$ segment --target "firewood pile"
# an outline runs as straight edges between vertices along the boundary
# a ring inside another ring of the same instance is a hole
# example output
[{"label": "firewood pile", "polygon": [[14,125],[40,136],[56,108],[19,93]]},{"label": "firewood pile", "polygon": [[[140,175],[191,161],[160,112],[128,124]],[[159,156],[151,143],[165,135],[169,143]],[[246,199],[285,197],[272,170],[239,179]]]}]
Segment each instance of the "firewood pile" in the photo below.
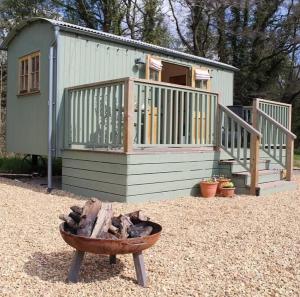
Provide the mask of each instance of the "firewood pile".
[{"label": "firewood pile", "polygon": [[151,234],[153,227],[147,224],[150,218],[146,216],[139,210],[124,215],[114,216],[111,203],[105,203],[98,200],[99,199],[92,198],[87,201],[83,207],[75,205],[70,207],[71,211],[68,215],[62,214],[58,217],[65,222],[64,227],[65,231],[70,233],[76,235],[94,238],[119,240],[120,239],[143,237]]}]

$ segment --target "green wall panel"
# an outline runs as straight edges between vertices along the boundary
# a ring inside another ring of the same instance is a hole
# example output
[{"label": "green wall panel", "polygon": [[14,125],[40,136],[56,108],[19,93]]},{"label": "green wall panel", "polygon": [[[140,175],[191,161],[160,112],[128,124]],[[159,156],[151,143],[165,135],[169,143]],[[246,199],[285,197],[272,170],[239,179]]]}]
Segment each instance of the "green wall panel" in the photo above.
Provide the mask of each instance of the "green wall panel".
[{"label": "green wall panel", "polygon": [[[49,51],[50,45],[53,40],[53,28],[47,23],[35,23],[30,26],[25,27],[12,41],[9,46],[8,55],[7,110],[7,150],[11,152],[46,155],[47,154],[48,112],[48,79]],[[40,94],[18,96],[18,59],[23,56],[28,54],[40,50]]]},{"label": "green wall panel", "polygon": [[199,194],[199,180],[210,177],[219,173],[219,167],[218,162],[220,154],[214,151],[183,153],[131,154],[132,155],[116,154],[114,159],[112,154],[107,154],[99,152],[81,151],[74,151],[68,150],[63,155],[63,180],[62,182],[64,190],[71,190],[76,194],[89,196],[98,193],[96,197],[99,197],[105,200],[110,200],[117,196],[117,201],[142,201],[156,199],[176,198],[183,195],[187,196]]}]

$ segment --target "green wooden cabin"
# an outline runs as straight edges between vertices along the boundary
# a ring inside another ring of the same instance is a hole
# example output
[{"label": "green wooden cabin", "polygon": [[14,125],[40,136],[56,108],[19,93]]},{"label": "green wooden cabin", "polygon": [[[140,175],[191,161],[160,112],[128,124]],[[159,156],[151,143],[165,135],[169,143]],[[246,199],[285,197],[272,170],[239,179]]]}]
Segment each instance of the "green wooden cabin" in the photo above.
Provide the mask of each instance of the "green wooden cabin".
[{"label": "green wooden cabin", "polygon": [[[7,121],[7,150],[12,152],[37,155],[48,155],[50,164],[53,156],[62,157],[63,169],[62,186],[64,190],[87,196],[94,196],[113,201],[138,201],[171,198],[190,195],[199,195],[199,183],[201,179],[221,174],[229,176],[236,182],[238,192],[257,194],[296,187],[292,180],[292,155],[294,135],[290,132],[291,106],[262,99],[254,100],[253,106],[242,108],[237,112],[227,106],[233,106],[233,79],[238,69],[230,65],[114,35],[50,19],[35,18],[26,21],[10,32],[0,47],[8,52]],[[48,184],[51,189],[51,167],[49,165]]]}]

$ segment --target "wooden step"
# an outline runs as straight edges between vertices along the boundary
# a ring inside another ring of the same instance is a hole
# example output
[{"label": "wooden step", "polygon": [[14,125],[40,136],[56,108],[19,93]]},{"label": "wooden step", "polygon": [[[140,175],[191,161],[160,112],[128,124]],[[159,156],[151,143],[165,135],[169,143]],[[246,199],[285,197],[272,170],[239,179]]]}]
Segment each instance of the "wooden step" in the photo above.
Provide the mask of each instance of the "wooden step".
[{"label": "wooden step", "polygon": [[272,194],[277,193],[288,191],[297,190],[298,188],[298,187],[297,183],[293,181],[289,181],[281,180],[282,181],[267,182],[269,183],[260,184],[259,187],[259,196],[264,195]]},{"label": "wooden step", "polygon": [[[266,182],[268,183],[259,184],[259,186],[257,189],[257,196],[267,195],[281,192],[297,190],[298,186],[296,182],[292,181],[291,181],[279,180],[281,181]],[[250,195],[250,189],[249,185],[244,187],[237,187],[236,190],[236,194],[241,195]]]},{"label": "wooden step", "polygon": [[[258,171],[259,177],[258,184],[260,185],[261,184],[276,181],[280,181],[281,179],[281,174],[280,170],[260,170]],[[233,173],[232,176],[233,181],[237,187],[241,187],[250,186],[251,178],[250,173],[247,171],[243,171],[245,172]]]},{"label": "wooden step", "polygon": [[[235,160],[221,160],[220,162],[219,160],[220,169],[220,173],[221,175],[230,176],[234,173],[237,173],[245,171],[245,169],[243,165],[239,162]],[[259,160],[259,170],[264,170],[269,169],[269,167],[270,161],[265,159],[261,159],[263,160]],[[250,162],[250,160],[247,160],[247,166],[249,166]]]}]

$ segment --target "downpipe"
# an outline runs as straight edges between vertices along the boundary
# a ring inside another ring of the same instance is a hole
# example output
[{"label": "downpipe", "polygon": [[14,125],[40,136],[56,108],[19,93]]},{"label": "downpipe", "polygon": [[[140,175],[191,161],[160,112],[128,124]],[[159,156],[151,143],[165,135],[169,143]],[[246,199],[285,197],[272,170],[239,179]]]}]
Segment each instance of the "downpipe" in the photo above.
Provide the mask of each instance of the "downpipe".
[{"label": "downpipe", "polygon": [[[55,29],[55,39],[51,45],[49,53],[49,81],[48,114],[48,157],[47,180],[47,193],[51,193],[53,186],[52,178],[53,152],[52,144],[53,134],[53,105],[55,104],[53,96],[54,96],[54,80],[57,80],[57,75],[54,71],[54,49],[56,46],[56,56],[57,56],[58,48],[57,43],[58,45],[59,27],[55,25],[54,31]],[[57,88],[56,82],[55,84],[55,88]],[[56,63],[57,61],[57,57],[56,58]],[[55,73],[55,77],[54,79],[54,75]],[[55,89],[55,93],[56,95],[56,91]]]}]

